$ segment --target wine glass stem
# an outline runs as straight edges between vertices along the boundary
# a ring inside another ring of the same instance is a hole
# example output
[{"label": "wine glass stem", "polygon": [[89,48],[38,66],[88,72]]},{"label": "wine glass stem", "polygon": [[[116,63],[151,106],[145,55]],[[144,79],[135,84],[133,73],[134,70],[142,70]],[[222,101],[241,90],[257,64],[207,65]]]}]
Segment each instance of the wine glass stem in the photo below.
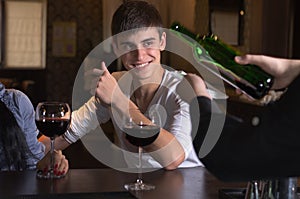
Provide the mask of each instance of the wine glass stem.
[{"label": "wine glass stem", "polygon": [[140,145],[138,148],[138,152],[139,158],[138,156],[139,160],[139,164],[138,167],[139,165],[138,176],[137,182],[139,183],[142,183],[142,157],[143,149]]},{"label": "wine glass stem", "polygon": [[50,170],[51,176],[53,174],[54,164],[54,138],[49,139],[51,140],[50,144],[51,142],[50,148],[51,146],[50,151],[50,157],[51,155],[50,160]]}]

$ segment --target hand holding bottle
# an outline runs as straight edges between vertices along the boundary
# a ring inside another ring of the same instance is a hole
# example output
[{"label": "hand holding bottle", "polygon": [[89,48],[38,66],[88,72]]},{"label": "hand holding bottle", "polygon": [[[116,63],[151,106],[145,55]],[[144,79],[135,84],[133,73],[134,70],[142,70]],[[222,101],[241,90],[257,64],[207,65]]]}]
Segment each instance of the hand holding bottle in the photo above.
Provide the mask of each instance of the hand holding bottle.
[{"label": "hand holding bottle", "polygon": [[[201,36],[192,32],[180,24],[176,22],[172,24],[171,28],[181,39],[188,40],[190,44],[192,44],[194,48],[194,55],[196,60],[204,67],[213,74],[222,79],[234,87],[239,89],[253,98],[260,99],[266,95],[270,89],[273,83],[273,77],[265,71],[257,66],[251,65],[247,65],[243,66],[239,64],[234,61],[235,56],[242,54],[229,45],[225,43],[215,35],[212,34],[210,35]],[[213,64],[216,68],[212,68],[211,64]],[[219,73],[215,72],[217,67]],[[204,48],[205,50],[201,49]]]},{"label": "hand holding bottle", "polygon": [[282,89],[288,87],[291,82],[299,75],[300,71],[300,60],[296,60],[288,59],[277,58],[261,55],[253,55],[247,54],[243,56],[236,56],[235,59],[236,62],[243,65],[248,64],[252,64],[256,65],[260,67],[265,71],[274,76],[274,83],[272,87],[272,89]]},{"label": "hand holding bottle", "polygon": [[[242,56],[236,56],[235,59],[236,62],[242,65],[247,64],[253,64],[258,66],[262,69],[270,74],[274,77],[274,82],[272,87],[270,91],[262,99],[258,100],[254,100],[244,95],[240,95],[239,98],[243,100],[247,100],[257,104],[262,105],[267,104],[272,101],[277,101],[287,89],[286,89],[295,78],[299,75],[300,71],[300,60],[287,59],[271,57],[270,56],[246,54]],[[242,94],[241,91],[237,90],[237,94]]]}]

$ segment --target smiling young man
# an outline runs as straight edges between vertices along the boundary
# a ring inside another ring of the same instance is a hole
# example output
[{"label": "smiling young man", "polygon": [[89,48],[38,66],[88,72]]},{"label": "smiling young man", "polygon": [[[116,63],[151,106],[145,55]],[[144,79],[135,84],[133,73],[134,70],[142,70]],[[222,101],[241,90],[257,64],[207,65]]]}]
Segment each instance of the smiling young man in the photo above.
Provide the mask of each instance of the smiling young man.
[{"label": "smiling young man", "polygon": [[97,84],[96,95],[89,100],[86,104],[72,113],[72,123],[68,132],[63,136],[56,140],[56,148],[63,148],[75,142],[98,125],[112,119],[121,148],[124,149],[124,158],[129,167],[138,167],[139,162],[138,160],[137,147],[131,144],[126,139],[122,127],[126,122],[131,120],[135,123],[152,124],[153,120],[160,125],[160,133],[154,142],[148,145],[143,147],[145,152],[142,163],[143,167],[154,168],[164,168],[170,170],[180,167],[189,167],[202,166],[194,150],[192,143],[190,114],[189,113],[189,105],[177,95],[175,91],[182,78],[178,76],[176,72],[165,69],[161,64],[161,52],[166,48],[166,34],[163,30],[161,17],[155,7],[145,1],[126,1],[115,12],[112,20],[113,48],[115,53],[121,60],[123,65],[127,70],[110,74],[103,61],[101,67],[104,71]]}]

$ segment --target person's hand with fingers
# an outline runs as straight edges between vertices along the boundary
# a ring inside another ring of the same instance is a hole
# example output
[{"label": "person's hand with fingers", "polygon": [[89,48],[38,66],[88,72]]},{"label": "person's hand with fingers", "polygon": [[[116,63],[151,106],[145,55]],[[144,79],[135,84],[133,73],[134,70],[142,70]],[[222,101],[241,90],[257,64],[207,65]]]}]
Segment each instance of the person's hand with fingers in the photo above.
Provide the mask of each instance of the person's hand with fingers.
[{"label": "person's hand with fingers", "polygon": [[95,95],[96,97],[103,105],[110,106],[114,103],[116,103],[120,98],[123,94],[119,87],[119,86],[116,80],[108,70],[104,62],[102,62],[101,65],[101,69],[103,72],[98,81]]},{"label": "person's hand with fingers", "polygon": [[[65,156],[63,155],[61,150],[54,150],[54,166],[53,171],[56,176],[64,175],[68,172],[69,168],[69,163]],[[48,152],[43,159],[38,162],[37,166],[37,170],[44,171],[42,172],[46,172],[50,169],[51,159],[51,154],[52,153]]]},{"label": "person's hand with fingers", "polygon": [[247,55],[240,56],[236,56],[235,59],[236,62],[243,65],[247,64],[251,64],[259,66],[262,69],[270,74],[274,77],[274,85],[273,83],[272,89],[282,89],[288,87],[291,82],[299,75],[300,71],[300,60],[296,60],[277,58],[261,55],[255,55],[245,54]]},{"label": "person's hand with fingers", "polygon": [[94,68],[90,70],[89,70],[84,73],[84,80],[85,78],[84,85],[84,89],[90,91],[90,94],[93,95],[95,94],[97,83],[99,79],[99,77],[103,74],[103,70],[95,68]]},{"label": "person's hand with fingers", "polygon": [[68,161],[62,153],[62,152],[63,151],[59,150],[55,153],[54,158],[54,173],[59,176],[60,175],[65,175],[69,168],[69,164]]},{"label": "person's hand with fingers", "polygon": [[262,99],[256,100],[244,94],[239,90],[237,88],[236,92],[240,99],[244,101],[249,101],[252,103],[260,105],[265,105],[273,101],[277,101],[282,95],[286,90],[290,83],[299,75],[300,71],[300,60],[293,60],[289,59],[277,58],[261,55],[253,55],[248,54],[241,56],[236,56],[235,59],[236,62],[243,65],[247,64],[251,64],[255,65],[259,67],[274,77],[274,81],[273,85],[271,89]]}]

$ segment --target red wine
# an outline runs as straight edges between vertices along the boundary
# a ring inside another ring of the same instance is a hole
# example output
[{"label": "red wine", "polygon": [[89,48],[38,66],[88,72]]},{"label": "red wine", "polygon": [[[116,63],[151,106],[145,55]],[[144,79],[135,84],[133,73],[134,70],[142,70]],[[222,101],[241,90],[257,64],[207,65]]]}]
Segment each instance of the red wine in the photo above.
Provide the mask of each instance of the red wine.
[{"label": "red wine", "polygon": [[36,120],[36,124],[38,129],[39,129],[42,134],[48,137],[53,137],[61,135],[67,130],[70,120],[66,119],[54,118],[48,119]]},{"label": "red wine", "polygon": [[123,128],[124,131],[126,135],[126,139],[132,144],[136,146],[145,146],[150,144],[154,142],[158,136],[160,131],[160,127],[155,125],[134,125],[132,126],[128,126]]}]

